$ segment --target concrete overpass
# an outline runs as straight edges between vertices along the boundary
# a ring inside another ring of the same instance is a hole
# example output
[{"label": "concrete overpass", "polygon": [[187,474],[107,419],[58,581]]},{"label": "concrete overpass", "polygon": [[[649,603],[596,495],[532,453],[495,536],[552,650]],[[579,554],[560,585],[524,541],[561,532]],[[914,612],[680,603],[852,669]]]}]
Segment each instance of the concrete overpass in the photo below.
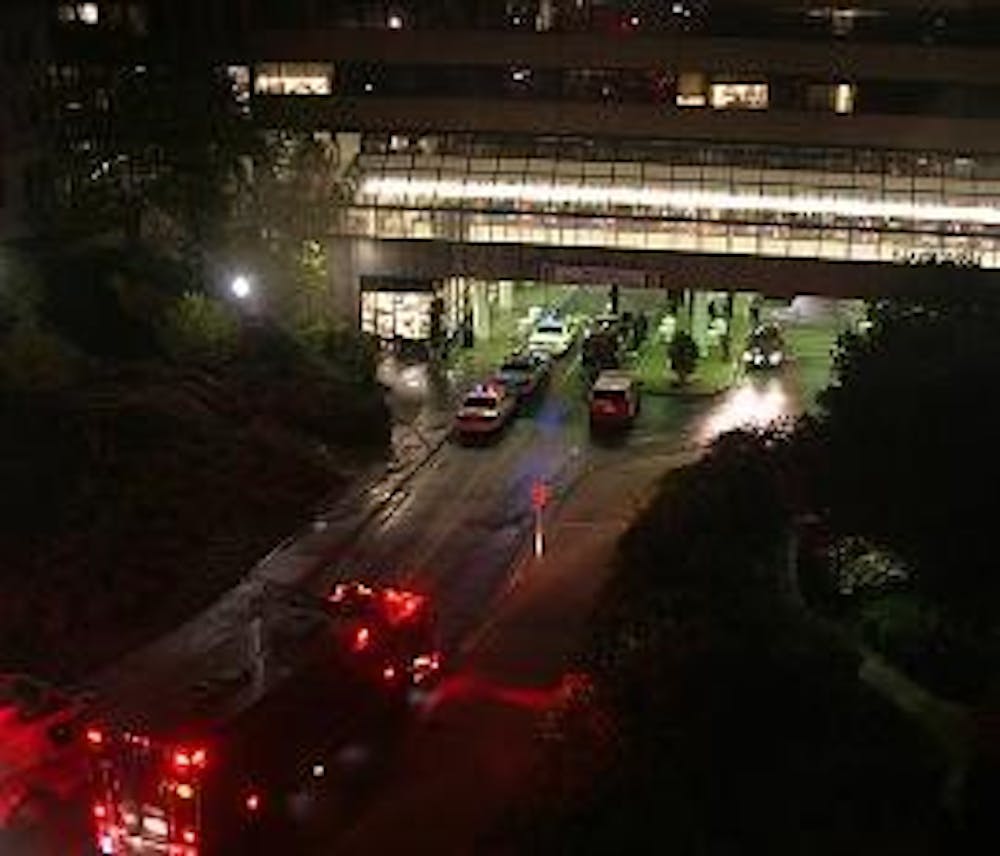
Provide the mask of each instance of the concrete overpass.
[{"label": "concrete overpass", "polygon": [[[866,297],[1000,284],[1000,179],[965,173],[965,159],[940,155],[932,166],[908,152],[913,162],[903,171],[890,153],[815,150],[815,162],[781,163],[780,153],[692,144],[651,149],[647,160],[615,153],[535,156],[483,149],[457,154],[433,150],[434,140],[406,141],[407,151],[358,152],[343,175],[346,205],[330,251],[332,287],[344,317],[357,319],[363,290],[393,287],[432,290],[449,278],[541,281],[698,291],[750,291],[773,295],[809,294],[840,297]],[[948,262],[945,271],[926,262]]]}]

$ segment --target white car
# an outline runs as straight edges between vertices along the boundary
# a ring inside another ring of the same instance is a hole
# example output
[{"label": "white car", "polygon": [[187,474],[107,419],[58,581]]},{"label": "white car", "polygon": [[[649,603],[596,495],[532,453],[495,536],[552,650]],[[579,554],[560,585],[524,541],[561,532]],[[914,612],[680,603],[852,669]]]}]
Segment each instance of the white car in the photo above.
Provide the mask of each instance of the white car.
[{"label": "white car", "polygon": [[554,356],[562,356],[571,348],[574,340],[574,332],[568,323],[559,319],[548,318],[538,322],[528,341],[528,349],[548,353]]},{"label": "white car", "polygon": [[454,426],[456,434],[461,437],[492,435],[500,431],[513,417],[517,404],[517,394],[496,380],[476,387],[467,394],[459,407],[455,417]]}]

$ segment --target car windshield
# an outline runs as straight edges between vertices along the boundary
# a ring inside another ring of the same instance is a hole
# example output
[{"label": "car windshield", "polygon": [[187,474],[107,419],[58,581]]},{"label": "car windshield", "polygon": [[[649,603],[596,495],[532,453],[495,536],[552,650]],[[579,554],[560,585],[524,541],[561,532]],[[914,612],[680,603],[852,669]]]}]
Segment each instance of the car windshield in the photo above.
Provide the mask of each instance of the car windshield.
[{"label": "car windshield", "polygon": [[495,408],[497,403],[496,398],[490,396],[474,395],[466,398],[464,402],[464,407],[475,408]]},{"label": "car windshield", "polygon": [[548,334],[562,335],[564,331],[564,326],[557,324],[547,324],[545,325],[539,325],[535,331],[539,333]]},{"label": "car windshield", "polygon": [[593,396],[595,400],[610,401],[621,401],[625,396],[625,390],[597,389],[593,391]]},{"label": "car windshield", "polygon": [[532,365],[527,361],[511,361],[503,364],[501,368],[501,373],[523,373],[531,371]]}]

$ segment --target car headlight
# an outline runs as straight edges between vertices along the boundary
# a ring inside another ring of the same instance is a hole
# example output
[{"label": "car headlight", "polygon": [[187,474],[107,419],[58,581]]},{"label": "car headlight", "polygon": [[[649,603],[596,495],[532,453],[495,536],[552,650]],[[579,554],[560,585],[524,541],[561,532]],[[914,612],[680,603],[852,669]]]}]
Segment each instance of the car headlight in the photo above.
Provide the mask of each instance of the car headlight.
[{"label": "car headlight", "polygon": [[770,353],[768,360],[769,360],[770,365],[775,366],[779,365],[782,361],[782,354],[776,351]]},{"label": "car headlight", "polygon": [[742,355],[742,359],[746,362],[752,361],[753,356],[750,350],[745,350]]}]

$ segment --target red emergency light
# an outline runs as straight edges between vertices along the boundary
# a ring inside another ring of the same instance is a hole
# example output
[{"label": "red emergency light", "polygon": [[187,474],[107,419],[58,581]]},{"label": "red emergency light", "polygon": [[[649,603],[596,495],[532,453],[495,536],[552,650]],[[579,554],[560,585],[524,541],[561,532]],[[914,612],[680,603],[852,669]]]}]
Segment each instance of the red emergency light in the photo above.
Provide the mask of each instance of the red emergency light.
[{"label": "red emergency light", "polygon": [[363,626],[358,628],[355,634],[352,646],[353,652],[360,652],[364,650],[368,647],[371,640],[371,633],[369,628]]},{"label": "red emergency light", "polygon": [[205,767],[207,760],[207,753],[203,748],[193,750],[179,749],[174,752],[173,757],[173,765],[176,770],[180,772],[186,771],[192,769],[201,769]]}]

